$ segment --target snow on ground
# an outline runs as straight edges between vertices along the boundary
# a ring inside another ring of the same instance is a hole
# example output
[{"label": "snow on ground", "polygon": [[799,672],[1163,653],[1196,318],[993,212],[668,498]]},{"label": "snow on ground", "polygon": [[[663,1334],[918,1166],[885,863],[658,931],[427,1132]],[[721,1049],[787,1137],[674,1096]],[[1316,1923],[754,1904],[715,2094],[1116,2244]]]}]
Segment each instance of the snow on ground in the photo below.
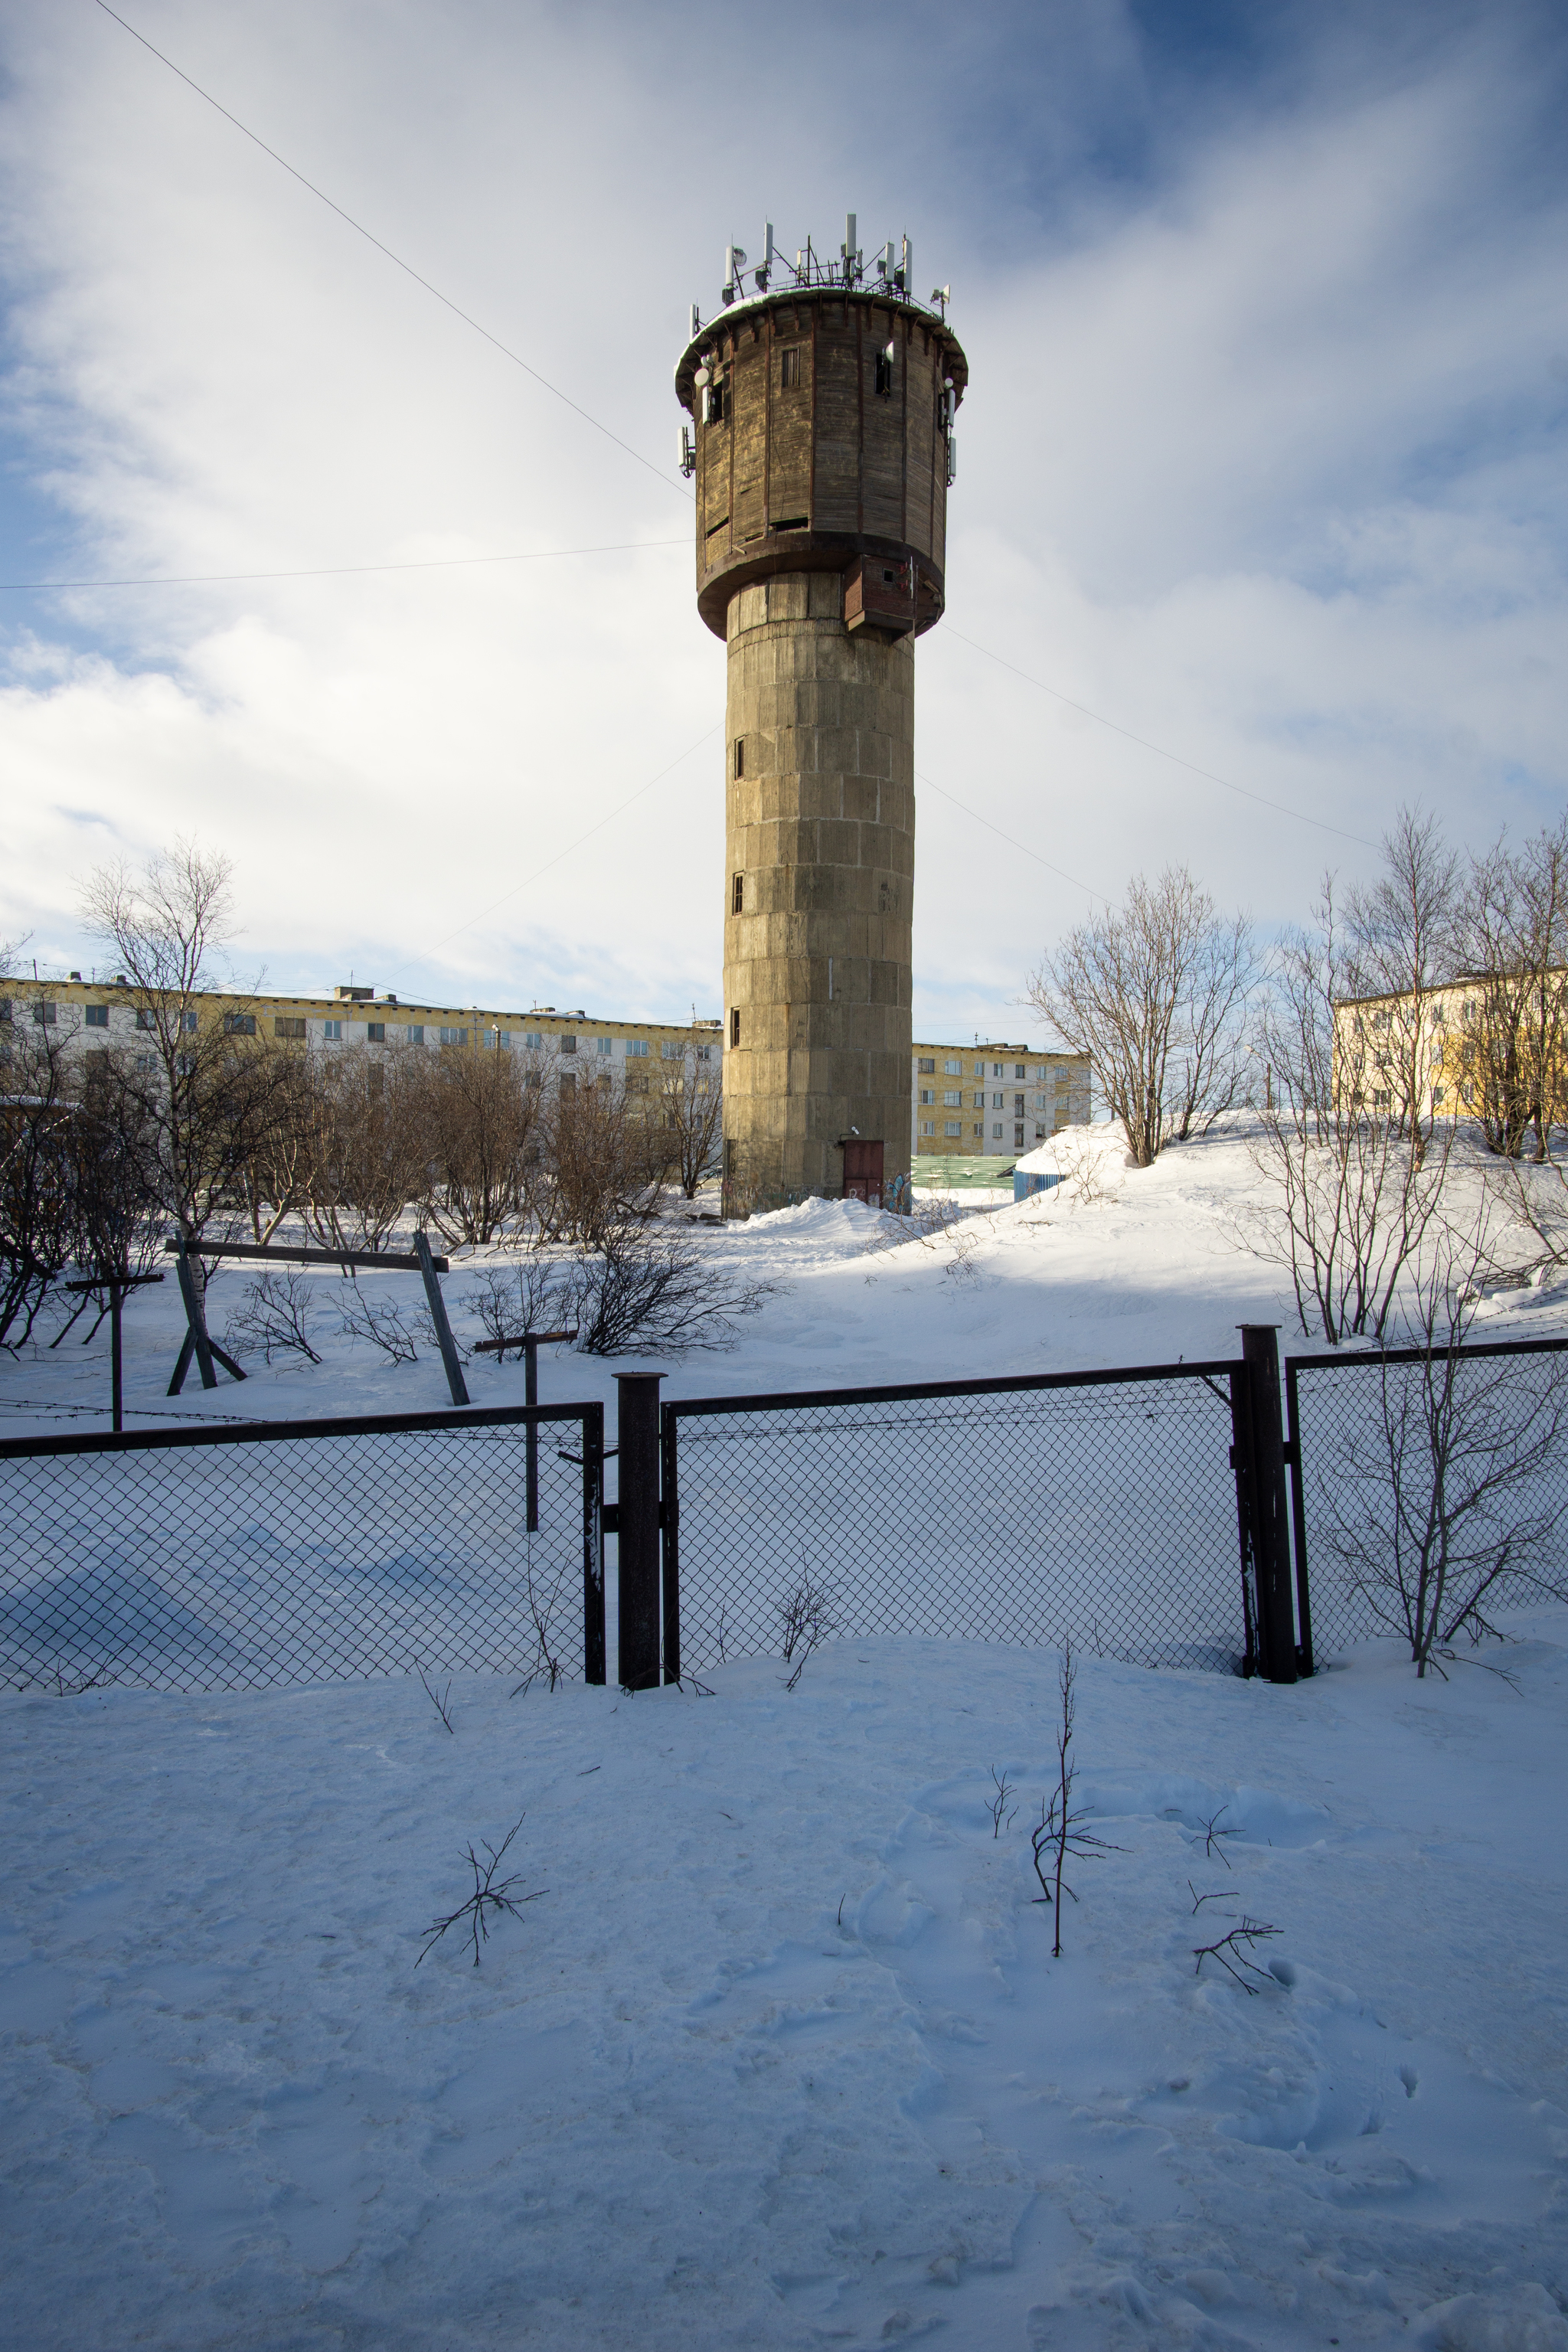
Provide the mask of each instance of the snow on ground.
[{"label": "snow on ground", "polygon": [[[1415,2346],[1526,2352],[1566,2346],[1568,2096],[1563,2061],[1566,1612],[1519,1622],[1513,1686],[1475,1665],[1420,1685],[1385,1653],[1290,1689],[1086,1660],[1079,1686],[1080,1791],[1119,1850],[1079,1867],[1058,1963],[1026,1836],[1051,1769],[1056,1661],[1036,1653],[895,1642],[819,1652],[792,1694],[768,1662],[721,1672],[712,1695],[454,1687],[449,1737],[417,1685],[396,1684],[200,1700],[119,1692],[5,1697],[6,2340],[29,2347],[354,2347],[874,2346],[925,2337],[961,2347]],[[512,1855],[534,1900],[498,1927],[477,1969],[451,1937],[416,1969],[422,1927],[465,1894],[464,1841],[500,1837],[525,1811]],[[1192,1956],[1245,1913],[1281,1928],[1256,1996]],[[1015,1782],[1017,1813],[993,1837],[990,1767]]]},{"label": "snow on ground", "polygon": [[[906,1223],[852,1202],[816,1200],[733,1226],[687,1222],[679,1205],[668,1224],[737,1274],[779,1286],[733,1350],[662,1366],[667,1397],[1095,1368],[1235,1355],[1241,1321],[1279,1323],[1283,1347],[1303,1346],[1284,1276],[1238,1244],[1239,1220],[1261,1194],[1242,1120],[1201,1142],[1167,1151],[1151,1171],[1128,1170],[1113,1129],[1078,1129],[1048,1148],[1070,1172],[1063,1185],[1025,1202],[974,1209],[972,1195],[948,1196],[956,1224],[910,1239]],[[139,1294],[126,1310],[126,1396],[132,1426],[176,1416],[262,1418],[440,1408],[449,1402],[438,1355],[426,1344],[416,1365],[394,1368],[370,1348],[337,1339],[331,1302],[341,1278],[329,1270],[312,1275],[327,1335],[321,1365],[250,1362],[243,1387],[226,1379],[204,1398],[194,1370],[181,1400],[164,1395],[184,1326],[174,1281]],[[108,1421],[108,1324],[89,1349],[78,1344],[85,1321],[56,1349],[37,1343],[16,1360],[0,1355],[0,1422],[6,1436]],[[1502,1292],[1481,1307],[1476,1338],[1568,1328],[1568,1288]],[[540,1393],[544,1402],[598,1397],[614,1408],[616,1365],[563,1349],[541,1354]],[[466,1374],[473,1402],[521,1402],[524,1375],[520,1362],[475,1358]],[[461,1310],[466,1278],[505,1254],[458,1252],[443,1285],[455,1327],[478,1336]],[[254,1270],[230,1262],[213,1276],[208,1318],[216,1337]],[[411,1318],[424,1304],[417,1274],[363,1276],[363,1287],[399,1300]]]},{"label": "snow on ground", "polygon": [[[1416,2346],[1432,2352],[1568,2352],[1563,1925],[1568,1611],[1514,1622],[1515,1644],[1420,1685],[1384,1645],[1290,1689],[1085,1659],[1080,1676],[1079,1787],[1118,1851],[1079,1867],[1058,1963],[1026,1842],[1051,1766],[1056,1660],[1044,1653],[895,1640],[829,1645],[789,1693],[774,1661],[721,1670],[710,1696],[455,1685],[449,1737],[416,1684],[366,1685],[195,1699],[117,1690],[0,1697],[6,1773],[0,2053],[6,2114],[6,2340],[29,2347],[337,2347],[871,2346],[931,2336],[959,2347]],[[781,1285],[734,1351],[668,1368],[667,1393],[734,1392],[1230,1355],[1241,1320],[1289,1323],[1279,1273],[1235,1245],[1236,1217],[1257,1192],[1242,1131],[1127,1171],[1109,1140],[1057,1191],[920,1234],[853,1203],[815,1202],[735,1228],[682,1227],[725,1265]],[[181,1328],[174,1283],[137,1297],[127,1318],[131,1422],[439,1407],[446,1391],[435,1350],[401,1370],[332,1340],[321,1368],[255,1365],[246,1384],[163,1397]],[[500,1925],[477,1970],[449,1937],[416,1969],[421,1928],[466,1893],[460,1849],[527,1814],[511,1853],[536,1901]],[[108,1333],[3,1365],[5,1434],[102,1423]],[[1192,1955],[1244,1913],[1278,1926],[1255,1996]],[[1479,1336],[1562,1328],[1562,1297],[1546,1288],[1488,1300]],[[614,1395],[614,1367],[562,1352],[541,1364],[545,1400]],[[474,1400],[521,1401],[521,1368],[473,1360]],[[1014,1780],[1018,1811],[992,1836],[989,1769]],[[212,1286],[216,1330],[247,1275],[227,1268]],[[416,1276],[375,1280],[416,1310]],[[461,1327],[462,1263],[445,1282]]]}]

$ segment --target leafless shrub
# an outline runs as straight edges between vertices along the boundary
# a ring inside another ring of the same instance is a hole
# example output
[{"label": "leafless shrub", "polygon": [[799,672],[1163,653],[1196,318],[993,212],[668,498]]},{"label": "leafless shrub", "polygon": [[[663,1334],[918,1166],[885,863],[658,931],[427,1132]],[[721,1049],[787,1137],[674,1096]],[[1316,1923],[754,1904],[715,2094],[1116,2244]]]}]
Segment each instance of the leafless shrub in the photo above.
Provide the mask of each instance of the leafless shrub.
[{"label": "leafless shrub", "polygon": [[549,1890],[535,1890],[523,1896],[514,1895],[511,1890],[522,1884],[522,1874],[511,1874],[497,1884],[495,1874],[526,1816],[521,1815],[497,1849],[480,1840],[489,1863],[481,1863],[471,1843],[463,1849],[475,1883],[472,1894],[452,1912],[433,1921],[415,1964],[416,1968],[451,1927],[462,1926],[465,1940],[472,1943],[474,1967],[479,1966],[481,1942],[489,1939],[490,1915],[503,1913],[521,1917],[522,1904],[535,1900]]},{"label": "leafless shrub", "polygon": [[1273,1925],[1258,1922],[1244,1915],[1240,1924],[1208,1947],[1194,1948],[1196,1963],[1194,1974],[1200,1975],[1204,1958],[1215,1958],[1248,1995],[1256,1994],[1275,1979],[1249,1957],[1258,1942],[1279,1936],[1284,1931]]},{"label": "leafless shrub", "polygon": [[488,1339],[496,1346],[542,1330],[571,1328],[576,1316],[576,1266],[532,1250],[513,1265],[487,1269],[477,1282],[459,1295],[457,1303],[475,1318]]},{"label": "leafless shrub", "polygon": [[1193,1897],[1193,1912],[1195,1916],[1203,1905],[1209,1901],[1222,1899],[1229,1890],[1220,1890],[1199,1895],[1190,1880],[1188,1882],[1189,1892]]},{"label": "leafless shrub", "polygon": [[416,1663],[416,1673],[426,1693],[448,1735],[456,1736],[449,1711],[450,1679],[447,1684],[443,1692],[438,1695],[427,1677],[422,1665]]},{"label": "leafless shrub", "polygon": [[509,1695],[513,1697],[525,1694],[536,1681],[545,1680],[552,1693],[565,1677],[567,1669],[560,1653],[560,1638],[555,1630],[557,1603],[570,1570],[563,1560],[550,1576],[536,1573],[531,1540],[523,1555],[525,1594],[535,1643],[534,1659],[526,1676]]},{"label": "leafless shrub", "polygon": [[718,1171],[722,1137],[721,1041],[712,1030],[700,1030],[694,1024],[679,1056],[660,1060],[658,1118],[666,1134],[659,1151],[688,1201],[695,1198],[703,1179]]},{"label": "leafless shrub", "polygon": [[609,1356],[636,1352],[678,1358],[694,1349],[721,1350],[735,1344],[741,1321],[757,1313],[777,1285],[743,1279],[731,1274],[699,1244],[681,1237],[664,1238],[623,1226],[606,1231],[599,1251],[578,1260],[576,1307],[581,1351]]},{"label": "leafless shrub", "polygon": [[1027,1000],[1071,1049],[1090,1055],[1096,1079],[1114,1116],[1122,1121],[1134,1164],[1151,1166],[1166,1143],[1203,1133],[1241,1096],[1246,1055],[1245,1021],[1255,978],[1255,954],[1247,919],[1224,917],[1185,866],[1172,866],[1152,884],[1135,876],[1123,907],[1094,915],[1076,929],[1030,979]]},{"label": "leafless shrub", "polygon": [[1099,1859],[1104,1853],[1123,1851],[1084,1828],[1082,1810],[1074,1804],[1072,1792],[1077,1771],[1069,1754],[1074,1733],[1076,1667],[1070,1640],[1065,1641],[1058,1674],[1060,1712],[1056,1737],[1058,1767],[1056,1787],[1047,1799],[1042,1799],[1039,1822],[1030,1832],[1034,1867],[1043,1894],[1034,1901],[1054,1906],[1055,1923],[1054,1958],[1062,1956],[1062,1897],[1064,1893],[1077,1903],[1078,1895],[1063,1877],[1067,1858]]},{"label": "leafless shrub", "polygon": [[415,1334],[405,1322],[400,1307],[395,1301],[378,1298],[362,1289],[356,1281],[345,1285],[338,1304],[342,1334],[353,1341],[366,1341],[380,1349],[395,1364],[418,1361]]},{"label": "leafless shrub", "polygon": [[779,1605],[784,1632],[783,1654],[784,1661],[795,1668],[784,1686],[792,1692],[796,1686],[813,1651],[837,1628],[831,1613],[833,1603],[826,1589],[814,1580],[808,1569],[803,1569],[802,1577],[791,1593]]},{"label": "leafless shrub", "polygon": [[224,1342],[237,1355],[261,1353],[268,1366],[279,1355],[300,1354],[315,1365],[322,1360],[314,1345],[317,1318],[317,1287],[309,1278],[295,1271],[267,1272],[245,1285],[240,1304],[228,1318]]},{"label": "leafless shrub", "polygon": [[1229,1805],[1225,1805],[1201,1823],[1204,1832],[1205,1858],[1219,1858],[1228,1871],[1231,1867],[1227,1856],[1216,1842],[1220,1839],[1238,1835],[1241,1832],[1237,1828],[1222,1829],[1217,1826]]},{"label": "leafless shrub", "polygon": [[1015,1790],[1005,1771],[1000,1774],[994,1766],[989,1771],[994,1790],[993,1797],[988,1802],[994,1826],[994,1839],[999,1838],[1004,1821],[1009,1827],[1016,1817],[1016,1808],[1008,1809]]},{"label": "leafless shrub", "polygon": [[1377,1618],[1406,1641],[1419,1677],[1435,1667],[1462,1632],[1474,1644],[1497,1630],[1489,1618],[1503,1591],[1568,1600],[1568,1575],[1561,1569],[1560,1507],[1543,1475],[1556,1462],[1568,1403],[1568,1368],[1558,1353],[1468,1357],[1461,1352],[1476,1297],[1468,1254],[1451,1243],[1418,1283],[1406,1319],[1410,1360],[1380,1362],[1375,1418],[1345,1433],[1320,1486],[1327,1542]]}]

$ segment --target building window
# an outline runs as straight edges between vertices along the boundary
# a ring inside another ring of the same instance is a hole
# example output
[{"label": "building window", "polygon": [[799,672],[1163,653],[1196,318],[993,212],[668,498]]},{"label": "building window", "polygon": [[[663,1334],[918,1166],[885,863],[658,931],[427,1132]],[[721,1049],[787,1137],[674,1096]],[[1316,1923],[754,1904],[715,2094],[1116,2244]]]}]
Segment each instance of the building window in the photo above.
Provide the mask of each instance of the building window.
[{"label": "building window", "polygon": [[984,1127],[982,1122],[974,1122],[972,1130],[973,1137],[977,1139],[984,1139]]},{"label": "building window", "polygon": [[983,1079],[985,1076],[985,1065],[984,1061],[977,1061],[973,1066],[973,1075],[977,1077]]},{"label": "building window", "polygon": [[1016,1149],[1022,1149],[1025,1142],[1025,1129],[1023,1125],[1016,1123],[1014,1133]]},{"label": "building window", "polygon": [[743,910],[743,874],[736,873],[732,879],[732,913],[739,916]]},{"label": "building window", "polygon": [[626,1088],[628,1096],[647,1096],[649,1090],[649,1079],[646,1073],[629,1073],[626,1081]]},{"label": "building window", "polygon": [[945,1108],[962,1108],[962,1095],[960,1090],[948,1090],[943,1092],[942,1101]]},{"label": "building window", "polygon": [[961,1138],[963,1129],[961,1121],[946,1121],[944,1125],[944,1136],[957,1138]]},{"label": "building window", "polygon": [[743,778],[744,772],[744,738],[737,738],[734,744],[733,772],[736,779]]},{"label": "building window", "polygon": [[694,1048],[697,1062],[703,1064],[710,1063],[712,1056],[712,1046],[707,1044],[700,1044]]},{"label": "building window", "polygon": [[134,1066],[138,1074],[145,1076],[155,1074],[158,1068],[157,1055],[148,1053],[138,1053],[134,1058]]},{"label": "building window", "polygon": [[466,1026],[441,1026],[438,1031],[439,1043],[444,1046],[450,1045],[466,1046],[468,1041],[468,1032]]},{"label": "building window", "polygon": [[994,1139],[1000,1140],[1003,1136],[1003,1128],[1001,1123],[993,1123],[992,1134]]},{"label": "building window", "polygon": [[879,350],[876,355],[874,386],[876,395],[890,398],[893,387],[893,362],[890,346]]},{"label": "building window", "polygon": [[922,1137],[933,1137],[935,1129],[933,1121],[924,1120],[920,1123],[920,1132]]},{"label": "building window", "polygon": [[919,1095],[919,1100],[921,1107],[932,1106],[934,1101],[934,1094],[932,1089],[927,1088],[921,1088]]},{"label": "building window", "polygon": [[1005,1097],[1000,1092],[993,1095],[991,1108],[994,1109],[1001,1109],[1005,1108]]},{"label": "building window", "polygon": [[107,1029],[109,1025],[109,1009],[107,1004],[101,1005],[88,1004],[84,1009],[84,1018],[86,1026]]},{"label": "building window", "polygon": [[730,1040],[731,1047],[738,1047],[741,1040],[741,1010],[737,1007],[731,1009],[731,1036]]},{"label": "building window", "polygon": [[1025,1097],[1021,1094],[1016,1094],[1013,1105],[1015,1118],[1022,1117],[1025,1111]]},{"label": "building window", "polygon": [[226,1034],[243,1035],[254,1035],[256,1032],[256,1015],[249,1013],[230,1013],[224,1015],[224,1030]]},{"label": "building window", "polygon": [[626,1051],[628,1057],[647,1057],[649,1053],[648,1041],[639,1039],[626,1041]]},{"label": "building window", "polygon": [[661,1058],[667,1060],[682,1060],[684,1056],[684,1043],[680,1040],[665,1039],[661,1041],[660,1049]]},{"label": "building window", "polygon": [[963,1071],[963,1064],[961,1060],[951,1058],[944,1061],[943,1067],[945,1074],[951,1076],[961,1076]]},{"label": "building window", "polygon": [[525,1049],[532,1051],[539,1051],[542,1049],[543,1041],[542,1033],[527,1032],[524,1035]]},{"label": "building window", "polygon": [[784,349],[781,354],[780,385],[783,391],[799,388],[801,347],[798,343]]},{"label": "building window", "polygon": [[576,1089],[576,1077],[574,1073],[563,1073],[560,1078],[560,1093],[563,1098],[574,1097]]},{"label": "building window", "polygon": [[[341,1020],[328,1019],[323,1021],[322,1031],[324,1039],[328,1041],[341,1041],[343,1034],[343,1024]],[[444,1041],[447,1033],[442,1032]]]},{"label": "building window", "polygon": [[918,1057],[917,1067],[919,1075],[935,1075],[935,1057]]},{"label": "building window", "polygon": [[1037,1093],[1034,1099],[1034,1108],[1037,1111],[1043,1111],[1047,1108],[1047,1097],[1042,1093]]},{"label": "building window", "polygon": [[372,1022],[367,1024],[366,1031],[368,1042],[380,1044],[385,1042],[385,1026],[384,1023]]},{"label": "building window", "polygon": [[601,1057],[607,1057],[613,1055],[614,1045],[614,1039],[610,1037],[599,1037],[595,1042],[595,1052]]},{"label": "building window", "polygon": [[51,1002],[34,1001],[32,1007],[32,1018],[35,1024],[42,1026],[54,1026],[57,1023],[57,1004]]},{"label": "building window", "polygon": [[274,1024],[275,1034],[278,1038],[303,1041],[308,1034],[305,1018],[293,1016],[275,1016]]}]

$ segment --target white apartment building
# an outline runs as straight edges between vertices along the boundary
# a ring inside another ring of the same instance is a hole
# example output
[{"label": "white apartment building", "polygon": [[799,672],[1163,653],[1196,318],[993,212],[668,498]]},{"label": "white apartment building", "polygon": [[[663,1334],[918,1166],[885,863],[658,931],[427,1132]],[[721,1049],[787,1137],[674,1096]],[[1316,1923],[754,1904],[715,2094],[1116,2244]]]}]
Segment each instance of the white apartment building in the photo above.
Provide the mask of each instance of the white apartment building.
[{"label": "white apartment building", "polygon": [[1090,1115],[1090,1065],[1088,1055],[1016,1044],[982,1042],[966,1048],[917,1042],[912,1048],[911,1156],[968,1153],[1008,1155],[1030,1150],[1067,1126],[1088,1122]]}]

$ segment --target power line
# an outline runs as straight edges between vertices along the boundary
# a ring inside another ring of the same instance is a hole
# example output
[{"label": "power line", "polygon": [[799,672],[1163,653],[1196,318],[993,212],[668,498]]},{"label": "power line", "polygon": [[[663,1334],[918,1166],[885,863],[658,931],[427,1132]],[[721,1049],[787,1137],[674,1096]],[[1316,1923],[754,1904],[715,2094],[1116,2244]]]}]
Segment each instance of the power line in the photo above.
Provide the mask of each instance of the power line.
[{"label": "power line", "polygon": [[65,580],[0,583],[0,593],[37,593],[47,590],[78,590],[243,583],[399,572],[433,569],[490,565],[689,546],[688,537],[661,541],[614,543],[601,546],[448,559],[427,559],[396,562],[217,575],[159,576],[92,580]]},{"label": "power line", "polygon": [[961,801],[953,794],[927,776],[916,772],[917,781],[938,793],[973,821],[986,827],[1013,846],[1092,898],[1098,898],[1108,906],[1111,903],[1103,893],[1093,889],[1052,863]]},{"label": "power line", "polygon": [[1202,767],[1119,724],[1023,670],[983,645],[964,635],[947,623],[946,633],[1069,708],[1141,746],[1201,777],[1279,814],[1371,849],[1379,845],[1266,797]]},{"label": "power line", "polygon": [[[425,955],[434,956],[455,939],[552,870],[721,731],[721,722],[710,728],[672,761],[546,863],[497,898],[423,951]],[[412,957],[390,975],[395,979],[411,967]]]},{"label": "power line", "polygon": [[95,3],[151,54],[334,214],[439,302],[590,425],[684,498],[692,497],[665,471],[625,442],[415,268],[297,169],[167,57],[104,0]]}]

